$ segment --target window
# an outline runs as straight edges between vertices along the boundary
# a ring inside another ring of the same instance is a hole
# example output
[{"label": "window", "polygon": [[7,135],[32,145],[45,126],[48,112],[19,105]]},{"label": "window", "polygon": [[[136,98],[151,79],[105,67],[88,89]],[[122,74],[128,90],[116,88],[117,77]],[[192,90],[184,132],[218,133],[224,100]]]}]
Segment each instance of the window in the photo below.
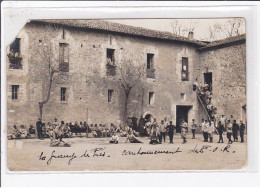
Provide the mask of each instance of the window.
[{"label": "window", "polygon": [[155,78],[155,74],[154,63],[154,54],[152,54],[148,53],[147,56],[147,62],[146,77],[149,78]]},{"label": "window", "polygon": [[154,92],[149,92],[149,105],[153,105],[154,103]]},{"label": "window", "polygon": [[66,89],[67,88],[63,87],[61,89],[61,101],[66,101]]},{"label": "window", "polygon": [[181,77],[182,81],[188,81],[189,80],[189,76],[188,78],[189,75],[188,70],[188,58],[186,57],[182,57],[182,68]]},{"label": "window", "polygon": [[107,65],[111,66],[115,66],[115,56],[114,55],[115,49],[107,49]]},{"label": "window", "polygon": [[154,69],[154,54],[152,54],[148,53],[147,56],[147,69]]},{"label": "window", "polygon": [[63,39],[65,39],[65,29],[63,29],[62,36]]},{"label": "window", "polygon": [[20,50],[20,38],[16,38],[14,42],[10,45],[10,51],[14,52],[14,53],[18,52],[19,54]]},{"label": "window", "polygon": [[112,102],[112,98],[114,91],[115,90],[108,90],[108,102],[111,103]]},{"label": "window", "polygon": [[14,100],[18,99],[18,95],[19,85],[12,85],[12,100]]},{"label": "window", "polygon": [[69,70],[69,48],[68,44],[64,43],[60,43],[59,46],[59,70],[61,71],[68,72]]},{"label": "window", "polygon": [[181,100],[186,100],[186,94],[185,93],[181,93]]},{"label": "window", "polygon": [[10,53],[8,55],[9,60],[10,64],[9,68],[12,69],[22,69],[22,63],[21,65],[22,58],[20,54],[20,38],[16,38],[14,42],[10,45]]}]

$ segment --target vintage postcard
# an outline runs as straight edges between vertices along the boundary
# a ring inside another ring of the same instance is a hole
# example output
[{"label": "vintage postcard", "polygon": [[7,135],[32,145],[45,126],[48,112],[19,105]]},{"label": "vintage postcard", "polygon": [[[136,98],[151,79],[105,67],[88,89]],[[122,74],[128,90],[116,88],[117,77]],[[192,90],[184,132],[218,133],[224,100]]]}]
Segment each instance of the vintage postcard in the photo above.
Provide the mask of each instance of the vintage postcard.
[{"label": "vintage postcard", "polygon": [[200,170],[235,170],[245,168],[247,164],[246,67],[246,33],[245,20],[241,18],[224,18],[220,19],[163,19],[65,20],[58,19],[44,20],[29,20],[7,48],[6,65],[7,81],[6,85],[7,111],[7,162],[9,171],[103,171]]}]

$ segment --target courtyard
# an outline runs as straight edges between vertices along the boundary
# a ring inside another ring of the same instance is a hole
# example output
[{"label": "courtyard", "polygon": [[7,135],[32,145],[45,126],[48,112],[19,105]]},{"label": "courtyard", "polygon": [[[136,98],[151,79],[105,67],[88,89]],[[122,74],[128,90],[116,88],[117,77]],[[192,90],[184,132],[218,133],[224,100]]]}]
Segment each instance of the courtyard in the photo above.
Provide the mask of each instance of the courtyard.
[{"label": "courtyard", "polygon": [[122,171],[127,170],[131,171],[140,170],[224,170],[234,170],[246,167],[247,155],[247,143],[235,142],[229,146],[227,142],[226,136],[224,136],[224,143],[217,143],[218,138],[215,134],[213,143],[203,142],[202,134],[197,134],[196,139],[192,139],[190,134],[188,134],[187,143],[183,145],[180,135],[176,134],[174,137],[174,144],[169,144],[168,136],[165,143],[150,146],[148,137],[138,138],[144,143],[136,144],[125,143],[126,137],[121,137],[118,144],[109,144],[109,138],[74,138],[64,139],[64,141],[71,144],[71,147],[49,147],[50,139],[40,140],[36,139],[8,140],[8,169],[11,171]]}]

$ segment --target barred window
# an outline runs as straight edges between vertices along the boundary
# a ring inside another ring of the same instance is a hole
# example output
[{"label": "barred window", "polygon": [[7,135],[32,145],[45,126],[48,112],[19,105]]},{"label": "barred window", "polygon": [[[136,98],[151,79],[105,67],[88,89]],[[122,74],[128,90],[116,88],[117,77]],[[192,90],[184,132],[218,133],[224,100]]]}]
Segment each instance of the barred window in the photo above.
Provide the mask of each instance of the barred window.
[{"label": "barred window", "polygon": [[66,89],[67,88],[63,87],[61,89],[61,101],[66,101]]},{"label": "barred window", "polygon": [[18,99],[18,97],[19,85],[12,85],[12,100],[14,100]]}]

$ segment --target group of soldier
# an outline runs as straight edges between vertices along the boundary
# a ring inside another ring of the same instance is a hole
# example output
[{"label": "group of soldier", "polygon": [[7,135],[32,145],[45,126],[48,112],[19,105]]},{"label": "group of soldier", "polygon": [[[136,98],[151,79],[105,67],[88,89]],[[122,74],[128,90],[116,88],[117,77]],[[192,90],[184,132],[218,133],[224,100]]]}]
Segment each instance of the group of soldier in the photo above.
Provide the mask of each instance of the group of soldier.
[{"label": "group of soldier", "polygon": [[[169,123],[166,118],[162,120],[158,124],[156,118],[145,120],[141,117],[138,125],[132,121],[127,123],[125,127],[119,125],[118,127],[112,123],[108,127],[108,125],[87,124],[86,122],[82,122],[73,124],[62,121],[58,122],[56,118],[55,118],[53,123],[48,122],[46,126],[40,119],[36,122],[37,136],[40,139],[47,137],[51,139],[51,146],[70,146],[61,139],[63,138],[78,137],[110,137],[109,143],[113,143],[117,144],[119,141],[119,137],[126,137],[126,142],[135,143],[143,143],[137,138],[145,136],[149,138],[151,144],[160,144],[166,141],[166,137],[169,136],[169,143],[173,143],[173,138],[176,131],[176,127],[171,120]],[[196,133],[200,130],[202,133],[204,142],[213,142],[213,137],[214,133],[219,134],[219,139],[218,143],[224,143],[223,134],[227,134],[228,143],[238,142],[238,132],[240,135],[241,143],[245,142],[244,141],[245,125],[242,120],[238,125],[234,119],[233,123],[222,115],[216,122],[202,119],[202,122],[198,125],[193,118],[190,125],[183,119],[180,125],[180,132],[183,145],[187,142],[186,134],[190,128],[192,135],[192,139],[196,139]],[[19,130],[15,124],[10,135],[10,139],[21,138],[26,138],[32,135],[36,135],[35,130],[31,124],[28,132],[22,124]]]}]

